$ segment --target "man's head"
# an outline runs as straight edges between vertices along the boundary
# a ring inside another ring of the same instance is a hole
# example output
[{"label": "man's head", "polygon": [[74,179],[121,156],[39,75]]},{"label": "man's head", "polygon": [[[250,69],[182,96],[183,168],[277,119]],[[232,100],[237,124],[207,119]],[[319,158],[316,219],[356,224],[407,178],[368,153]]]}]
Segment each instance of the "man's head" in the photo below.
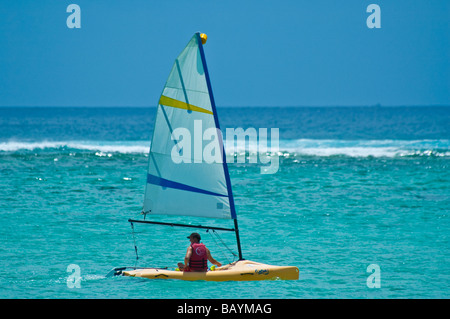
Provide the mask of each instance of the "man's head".
[{"label": "man's head", "polygon": [[199,243],[201,239],[201,236],[197,233],[192,233],[191,235],[186,238],[190,239],[191,242],[195,243]]}]

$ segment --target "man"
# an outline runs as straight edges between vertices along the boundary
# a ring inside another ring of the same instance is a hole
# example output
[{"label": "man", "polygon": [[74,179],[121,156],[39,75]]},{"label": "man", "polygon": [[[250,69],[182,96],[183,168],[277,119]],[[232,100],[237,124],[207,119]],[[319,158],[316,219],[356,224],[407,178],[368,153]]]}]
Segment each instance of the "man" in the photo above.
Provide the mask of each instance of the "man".
[{"label": "man", "polygon": [[186,255],[184,259],[184,263],[178,263],[179,269],[186,272],[190,271],[201,272],[205,272],[208,270],[207,265],[207,259],[213,264],[220,267],[221,263],[217,261],[212,257],[208,248],[204,244],[200,243],[201,237],[198,233],[193,233],[187,237],[191,243],[187,250]]}]

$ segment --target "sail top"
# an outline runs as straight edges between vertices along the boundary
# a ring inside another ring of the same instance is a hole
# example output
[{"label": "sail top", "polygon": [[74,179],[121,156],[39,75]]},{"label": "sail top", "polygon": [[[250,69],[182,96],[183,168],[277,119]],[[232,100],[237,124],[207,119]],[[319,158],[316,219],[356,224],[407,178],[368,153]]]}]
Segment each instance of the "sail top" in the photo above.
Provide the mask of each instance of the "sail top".
[{"label": "sail top", "polygon": [[230,181],[226,164],[222,137],[220,131],[205,59],[202,44],[206,38],[196,33],[176,59],[174,63],[159,100],[149,157],[149,161],[143,211],[147,214],[180,215],[229,219],[236,219]]}]

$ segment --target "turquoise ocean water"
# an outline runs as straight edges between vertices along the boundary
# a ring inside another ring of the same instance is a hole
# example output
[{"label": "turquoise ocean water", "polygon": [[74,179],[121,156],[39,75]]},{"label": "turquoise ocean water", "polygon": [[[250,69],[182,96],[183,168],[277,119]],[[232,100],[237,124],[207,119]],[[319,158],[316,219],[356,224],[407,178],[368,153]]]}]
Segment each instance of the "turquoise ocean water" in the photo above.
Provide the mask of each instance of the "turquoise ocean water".
[{"label": "turquoise ocean water", "polygon": [[[123,277],[105,278],[112,267],[136,265],[134,239],[138,247],[138,266],[174,267],[184,256],[188,243],[186,237],[192,229],[135,224],[134,238],[127,218],[140,218],[155,108],[0,108],[0,191],[1,244],[0,298],[346,298],[450,298],[450,107],[219,108],[218,112],[222,128],[279,128],[280,136],[279,168],[276,174],[260,174],[264,164],[233,163],[235,154],[226,149],[230,160],[229,167],[238,216],[244,259],[269,264],[298,266],[301,278],[297,281],[224,282],[188,282],[172,280],[151,280]],[[233,260],[233,256],[210,233],[199,231],[214,257],[223,263]],[[183,217],[156,216],[153,220],[232,227],[231,221],[189,220]],[[368,265],[377,264],[380,270],[380,288],[368,288]],[[71,287],[71,265],[78,265],[81,277],[80,287]],[[234,234],[220,233],[221,239],[236,252]]]}]

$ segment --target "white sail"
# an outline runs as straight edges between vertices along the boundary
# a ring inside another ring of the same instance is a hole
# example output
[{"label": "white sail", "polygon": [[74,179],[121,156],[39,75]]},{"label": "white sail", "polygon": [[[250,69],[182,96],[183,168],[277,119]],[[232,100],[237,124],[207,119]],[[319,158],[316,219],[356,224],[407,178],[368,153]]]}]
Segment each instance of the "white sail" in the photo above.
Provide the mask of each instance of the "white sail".
[{"label": "white sail", "polygon": [[[234,207],[232,201],[231,191],[228,174],[224,160],[222,137],[217,129],[218,124],[210,88],[200,35],[196,33],[175,61],[164,88],[159,101],[149,156],[149,163],[143,211],[147,214],[182,215],[228,219],[235,218]],[[205,147],[215,146],[216,161],[212,161],[204,156]],[[203,141],[203,133],[208,132],[209,141]],[[179,132],[184,132],[189,134],[180,136]],[[190,141],[186,139],[190,135]]]}]

